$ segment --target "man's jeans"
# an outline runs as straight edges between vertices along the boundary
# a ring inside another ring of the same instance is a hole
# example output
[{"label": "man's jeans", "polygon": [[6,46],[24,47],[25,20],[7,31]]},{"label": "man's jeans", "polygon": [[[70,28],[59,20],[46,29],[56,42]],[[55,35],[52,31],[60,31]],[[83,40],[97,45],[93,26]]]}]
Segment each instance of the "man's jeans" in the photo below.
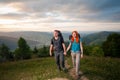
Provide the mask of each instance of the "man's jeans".
[{"label": "man's jeans", "polygon": [[58,69],[62,69],[60,68],[64,69],[65,67],[64,60],[64,56],[63,51],[59,51],[61,52],[54,52],[55,56],[55,58]]}]

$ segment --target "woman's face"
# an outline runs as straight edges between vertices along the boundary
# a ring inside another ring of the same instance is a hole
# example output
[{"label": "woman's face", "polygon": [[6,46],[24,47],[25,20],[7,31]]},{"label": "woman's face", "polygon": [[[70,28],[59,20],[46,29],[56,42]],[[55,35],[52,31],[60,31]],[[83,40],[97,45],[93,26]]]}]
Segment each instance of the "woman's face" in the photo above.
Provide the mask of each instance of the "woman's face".
[{"label": "woman's face", "polygon": [[75,39],[76,37],[76,33],[74,31],[72,35]]}]

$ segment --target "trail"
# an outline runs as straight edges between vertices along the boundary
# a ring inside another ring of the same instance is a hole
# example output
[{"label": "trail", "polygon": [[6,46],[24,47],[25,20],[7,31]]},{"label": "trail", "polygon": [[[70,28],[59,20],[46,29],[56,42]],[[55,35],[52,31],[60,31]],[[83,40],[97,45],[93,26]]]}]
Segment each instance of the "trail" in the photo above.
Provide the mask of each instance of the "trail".
[{"label": "trail", "polygon": [[[66,59],[65,61],[65,65],[68,70],[68,74],[74,79],[72,80],[90,80],[82,73],[84,72],[80,71],[80,76],[78,78],[75,74],[75,68],[70,68],[70,66],[67,61]],[[50,80],[70,80],[66,78],[55,78],[53,79],[47,79]]]},{"label": "trail", "polygon": [[73,79],[76,80],[90,80],[82,73],[84,72],[80,71],[80,76],[78,78],[75,74],[75,68],[70,68],[70,66],[67,61],[66,59],[65,61],[65,65],[68,70],[69,75],[72,76]]},{"label": "trail", "polygon": [[53,79],[47,79],[50,80],[70,80],[66,78],[55,78]]}]

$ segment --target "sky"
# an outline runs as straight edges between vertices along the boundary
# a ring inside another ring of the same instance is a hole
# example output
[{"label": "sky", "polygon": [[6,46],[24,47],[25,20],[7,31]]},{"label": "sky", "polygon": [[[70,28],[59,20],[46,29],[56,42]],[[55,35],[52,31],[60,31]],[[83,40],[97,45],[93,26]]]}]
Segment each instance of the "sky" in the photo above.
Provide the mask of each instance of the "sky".
[{"label": "sky", "polygon": [[22,31],[35,31],[50,32],[56,29],[63,31],[75,31],[73,30],[82,31],[120,31],[120,0],[0,0],[0,32]]}]

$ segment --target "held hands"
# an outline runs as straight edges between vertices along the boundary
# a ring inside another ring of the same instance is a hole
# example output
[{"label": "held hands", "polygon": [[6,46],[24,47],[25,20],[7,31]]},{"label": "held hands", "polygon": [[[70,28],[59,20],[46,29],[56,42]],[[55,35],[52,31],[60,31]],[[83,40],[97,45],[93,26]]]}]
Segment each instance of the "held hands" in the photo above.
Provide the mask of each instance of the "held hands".
[{"label": "held hands", "polygon": [[83,53],[82,51],[80,57],[83,58]]},{"label": "held hands", "polygon": [[81,54],[81,58],[83,58],[83,54]]},{"label": "held hands", "polygon": [[66,57],[67,54],[65,50],[64,54]]}]

